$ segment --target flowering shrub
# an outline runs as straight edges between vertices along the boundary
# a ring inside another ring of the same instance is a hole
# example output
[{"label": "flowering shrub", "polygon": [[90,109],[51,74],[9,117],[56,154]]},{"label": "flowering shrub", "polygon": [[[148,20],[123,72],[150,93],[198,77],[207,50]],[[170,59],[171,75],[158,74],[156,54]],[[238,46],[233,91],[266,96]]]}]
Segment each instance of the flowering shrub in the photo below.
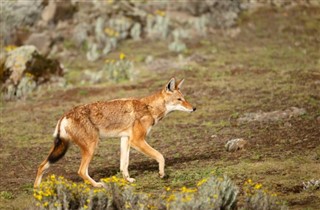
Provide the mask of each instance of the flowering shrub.
[{"label": "flowering shrub", "polygon": [[254,183],[251,179],[249,179],[244,183],[243,188],[245,195],[245,208],[243,209],[250,210],[260,209],[267,210],[283,210],[288,208],[277,198],[277,194],[269,192],[265,189],[264,189],[262,184],[258,183]]},{"label": "flowering shrub", "polygon": [[112,205],[111,200],[111,196],[106,189],[102,188],[102,189],[97,188],[93,189],[89,187],[88,183],[77,184],[67,180],[61,176],[57,178],[55,175],[51,175],[51,176],[47,178],[47,181],[41,183],[39,189],[34,189],[34,197],[37,201],[36,205],[40,207],[40,209],[97,209],[96,207],[100,207],[98,209],[106,209]]},{"label": "flowering shrub", "polygon": [[120,53],[119,58],[119,60],[108,60],[108,58],[105,62],[105,65],[103,71],[107,73],[109,80],[116,82],[119,82],[125,80],[131,80],[133,77],[133,62],[130,60],[126,59],[126,55],[124,53]]},{"label": "flowering shrub", "polygon": [[[73,182],[69,181],[62,177],[58,177],[51,175],[47,180],[41,183],[39,188],[34,190],[34,197],[36,200],[36,205],[41,209],[120,209],[166,209],[170,210],[179,209],[211,209],[215,210],[222,209],[228,210],[237,209],[237,197],[239,190],[231,181],[227,176],[214,176],[200,180],[195,188],[181,187],[183,188],[173,190],[168,186],[165,190],[160,196],[135,191],[135,184],[129,183],[125,180],[114,176],[100,180],[104,183],[104,188],[92,188],[89,183],[81,183],[77,184]],[[275,194],[271,194],[264,190],[261,184],[252,182],[252,180],[247,180],[244,185],[244,189],[246,200],[245,209],[285,209],[285,206],[279,202]]]},{"label": "flowering shrub", "polygon": [[212,177],[200,180],[197,184],[197,188],[190,188],[182,187],[179,192],[168,193],[165,198],[166,204],[166,209],[236,209],[237,203],[237,198],[238,190],[236,186],[232,183],[230,179],[225,176],[223,177],[218,177],[212,176]]},{"label": "flowering shrub", "polygon": [[5,47],[5,51],[8,52],[9,52],[17,48],[15,45],[9,45]]},{"label": "flowering shrub", "polygon": [[92,188],[88,182],[77,184],[73,182],[69,181],[62,177],[56,177],[55,175],[51,175],[47,180],[41,183],[39,189],[34,189],[34,197],[37,201],[36,205],[42,209],[93,209],[147,209],[152,206],[147,204],[148,200],[148,196],[144,194],[134,192],[134,184],[129,184],[126,180],[118,178],[114,176],[109,178],[101,179],[101,181],[105,184],[105,188]]},{"label": "flowering shrub", "polygon": [[111,81],[116,82],[131,80],[133,79],[134,75],[133,69],[134,65],[132,61],[126,58],[127,57],[124,53],[120,53],[119,55],[119,59],[106,59],[105,61],[105,65],[100,70],[96,71],[90,71],[86,70],[84,73],[87,81],[94,84],[97,83],[104,82],[107,80]]}]

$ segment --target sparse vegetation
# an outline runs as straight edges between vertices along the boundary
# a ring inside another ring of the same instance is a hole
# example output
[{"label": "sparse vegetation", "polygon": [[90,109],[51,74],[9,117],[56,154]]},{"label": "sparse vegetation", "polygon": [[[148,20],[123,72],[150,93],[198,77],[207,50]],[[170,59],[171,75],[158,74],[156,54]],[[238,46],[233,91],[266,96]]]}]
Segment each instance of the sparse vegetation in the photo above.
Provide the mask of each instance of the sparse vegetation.
[{"label": "sparse vegetation", "polygon": [[303,188],[304,190],[308,190],[312,191],[315,190],[319,190],[320,188],[320,180],[310,179],[312,180],[306,181],[308,182],[303,182]]},{"label": "sparse vegetation", "polygon": [[[151,132],[147,140],[152,146],[164,154],[168,179],[161,181],[157,175],[157,163],[132,150],[130,158],[130,175],[138,180],[133,188],[138,192],[146,193],[147,197],[126,192],[124,199],[150,199],[148,195],[164,195],[167,200],[171,194],[177,194],[179,201],[197,196],[199,192],[188,192],[198,188],[197,184],[209,177],[212,170],[218,169],[219,175],[227,175],[232,182],[231,186],[238,189],[237,206],[244,209],[270,207],[281,209],[284,201],[290,209],[319,209],[320,190],[304,190],[303,182],[319,179],[319,125],[317,119],[319,115],[319,80],[320,70],[319,37],[320,29],[315,27],[320,13],[319,8],[310,8],[304,7],[287,10],[277,9],[263,9],[246,15],[245,20],[239,21],[240,34],[234,38],[228,36],[225,31],[214,31],[211,36],[185,42],[189,51],[179,58],[173,53],[168,51],[168,42],[153,42],[148,40],[123,42],[118,46],[119,51],[110,53],[109,59],[119,59],[119,53],[123,52],[135,61],[135,69],[139,69],[140,73],[138,79],[124,83],[115,84],[104,81],[94,85],[80,85],[82,70],[89,69],[100,70],[105,64],[103,59],[88,64],[84,55],[77,55],[73,60],[68,57],[61,61],[69,71],[66,78],[73,86],[63,89],[56,88],[49,91],[40,91],[31,98],[24,101],[2,102],[0,106],[1,113],[0,128],[1,132],[0,149],[0,186],[1,196],[0,209],[22,209],[35,205],[30,188],[33,182],[38,164],[46,155],[52,143],[51,135],[57,120],[67,110],[76,105],[102,100],[124,97],[139,97],[161,88],[162,83],[172,75],[186,79],[182,92],[186,94],[188,100],[197,105],[197,112],[191,115],[183,113],[174,113],[156,126]],[[71,187],[75,183],[83,192],[78,207],[84,208],[99,202],[109,205],[106,200],[108,192],[102,191],[98,196],[90,186],[88,191],[76,173],[79,165],[79,152],[76,147],[71,147],[65,158],[50,168],[50,172],[57,174],[55,178],[58,183],[58,175],[63,175]],[[95,180],[116,175],[119,170],[119,139],[102,139],[90,169],[90,174]],[[290,107],[298,107],[306,109],[306,114],[293,118],[288,118],[272,123],[262,123],[258,122],[237,124],[236,120],[245,113],[270,112],[277,110],[284,110]],[[240,137],[249,141],[249,147],[245,150],[228,154],[223,147],[227,140]],[[145,65],[144,60],[149,55],[153,57],[152,65],[157,65],[157,60],[165,60],[161,71],[151,71],[151,66]],[[43,195],[40,205],[44,206],[46,201],[54,204],[54,200],[45,200]],[[62,206],[63,192],[56,196]],[[255,181],[245,187],[243,185],[249,178]],[[65,189],[71,201],[73,190]],[[85,196],[90,197],[94,201],[86,203]],[[251,195],[245,193],[248,188],[252,190]],[[137,201],[127,205],[137,205]],[[171,63],[179,64],[172,68]],[[163,202],[161,206],[166,207],[167,203]],[[183,190],[187,196],[180,195]],[[168,206],[180,205],[173,203]],[[146,208],[152,208],[155,203]]]},{"label": "sparse vegetation", "polygon": [[283,210],[287,209],[287,207],[283,202],[279,200],[276,193],[272,193],[265,189],[264,190],[264,186],[260,183],[255,183],[250,179],[249,179],[244,183],[243,188],[245,196],[245,204],[244,209],[251,210],[261,209],[266,210]]},{"label": "sparse vegetation", "polygon": [[7,191],[1,191],[0,193],[0,197],[4,199],[13,199],[14,197],[12,193]]},{"label": "sparse vegetation", "polygon": [[197,188],[191,188],[183,187],[179,190],[171,190],[170,186],[165,189],[166,193],[162,193],[160,197],[152,194],[138,193],[134,188],[135,184],[130,184],[123,179],[113,176],[109,178],[105,178],[101,180],[105,185],[105,188],[97,189],[92,188],[89,184],[79,184],[69,181],[62,177],[58,177],[51,175],[45,182],[41,183],[40,188],[35,190],[33,196],[37,201],[36,205],[43,209],[132,209],[222,209],[236,209],[238,189],[228,177],[212,177],[200,180],[197,184]]}]

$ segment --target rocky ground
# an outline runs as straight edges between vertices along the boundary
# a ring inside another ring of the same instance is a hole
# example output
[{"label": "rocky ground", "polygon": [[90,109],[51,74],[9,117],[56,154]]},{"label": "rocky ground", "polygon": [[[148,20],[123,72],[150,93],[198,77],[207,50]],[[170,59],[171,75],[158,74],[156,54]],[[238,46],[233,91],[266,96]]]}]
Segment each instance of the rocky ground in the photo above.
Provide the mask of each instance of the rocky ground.
[{"label": "rocky ground", "polygon": [[[172,76],[186,79],[183,90],[189,101],[197,106],[197,112],[192,114],[182,113],[172,113],[151,131],[148,142],[165,156],[167,165],[166,170],[170,177],[165,180],[159,180],[157,173],[157,163],[134,151],[131,152],[130,170],[132,177],[137,179],[137,190],[153,193],[158,193],[168,186],[174,189],[184,186],[192,187],[201,179],[210,175],[212,171],[229,175],[241,190],[239,204],[244,203],[242,187],[246,180],[251,179],[262,184],[268,191],[276,193],[292,209],[318,209],[320,194],[319,188],[305,190],[303,182],[320,179],[320,129],[320,52],[319,8],[300,7],[288,9],[261,9],[253,13],[243,13],[238,23],[239,27],[227,30],[213,30],[208,37],[202,37],[186,42],[187,50],[180,54],[168,50],[168,41],[126,41],[121,43],[115,51],[93,62],[87,62],[86,55],[78,54],[60,59],[68,71],[65,75],[68,86],[49,88],[40,90],[24,100],[2,102],[1,107],[0,176],[0,209],[33,209],[32,186],[38,165],[46,156],[52,143],[52,134],[57,120],[66,111],[76,105],[95,101],[124,97],[147,95],[159,89]],[[135,74],[133,81],[116,84],[108,82],[92,84],[83,73],[85,70],[98,71],[105,65],[105,59],[117,59],[121,51],[133,61]],[[95,180],[119,173],[119,139],[102,139],[89,171]],[[79,148],[71,147],[65,158],[50,168],[48,174],[62,175],[74,181],[82,181],[77,173],[80,161]],[[225,144],[229,139],[242,138],[248,142],[244,149],[233,152],[226,152]]]}]

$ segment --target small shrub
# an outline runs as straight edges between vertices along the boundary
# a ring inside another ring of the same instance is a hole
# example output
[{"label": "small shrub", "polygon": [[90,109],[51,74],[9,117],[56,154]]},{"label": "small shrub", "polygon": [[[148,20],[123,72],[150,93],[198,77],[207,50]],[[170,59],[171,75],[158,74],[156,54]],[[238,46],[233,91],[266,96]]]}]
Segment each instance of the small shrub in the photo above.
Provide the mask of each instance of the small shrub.
[{"label": "small shrub", "polygon": [[181,29],[177,29],[172,32],[173,36],[173,42],[170,43],[168,47],[170,51],[179,53],[185,51],[187,48],[185,43],[181,41],[183,39],[188,37],[188,34],[186,30]]},{"label": "small shrub", "polygon": [[128,183],[125,179],[121,178],[117,178],[116,176],[111,176],[113,177],[102,179],[101,181],[105,183],[106,190],[113,193],[112,194],[113,204],[116,209],[148,209],[148,204],[150,201],[147,195],[143,193],[137,193],[134,188],[135,184]]},{"label": "small shrub", "polygon": [[164,11],[158,10],[156,10],[154,15],[150,14],[147,15],[146,22],[146,29],[147,36],[153,38],[166,39],[169,34],[170,19],[169,18]]},{"label": "small shrub", "polygon": [[116,59],[109,59],[105,60],[105,64],[101,69],[97,71],[93,71],[85,70],[84,73],[84,81],[82,82],[88,82],[92,84],[95,84],[103,82],[110,81],[118,83],[122,81],[126,81],[131,80],[134,78],[134,70],[133,72],[134,66],[133,61],[127,59],[125,54],[120,52],[119,59],[115,60]]},{"label": "small shrub", "polygon": [[4,94],[4,98],[8,100],[16,98],[24,98],[31,94],[37,87],[37,85],[33,78],[33,75],[29,73],[26,73],[24,77],[22,77],[18,85],[16,86],[12,84],[9,84]]},{"label": "small shrub", "polygon": [[182,187],[180,192],[170,193],[165,197],[166,205],[167,209],[224,209],[237,209],[237,201],[238,189],[231,181],[228,177],[216,177],[214,176],[207,179],[204,179],[198,182],[197,188],[190,188]]},{"label": "small shrub", "polygon": [[12,193],[7,191],[1,191],[0,194],[0,198],[7,199],[13,199],[14,197]]},{"label": "small shrub", "polygon": [[[47,180],[41,183],[39,189],[34,189],[34,197],[40,209],[95,209],[99,210],[105,209],[109,210],[120,209],[136,209],[143,210],[147,209],[190,210],[205,210],[207,209],[218,210],[222,209],[227,210],[237,209],[237,198],[239,190],[227,176],[214,176],[200,180],[197,184],[197,187],[191,188],[183,187],[177,190],[173,190],[168,186],[163,193],[155,195],[135,191],[135,184],[128,183],[126,180],[114,176],[100,180],[104,183],[105,188],[94,188],[88,183],[75,183],[67,180],[62,177],[58,177],[51,175]],[[275,194],[271,194],[262,189],[262,185],[258,183],[254,183],[249,179],[244,186],[246,201],[244,209],[248,210],[259,209],[263,210],[286,209],[286,206],[280,203]]]},{"label": "small shrub", "polygon": [[255,183],[250,179],[244,183],[243,189],[245,194],[245,208],[243,209],[250,210],[254,210],[258,209],[263,210],[283,210],[288,209],[286,205],[285,205],[277,198],[277,194],[275,193],[271,193],[264,189],[263,188],[262,184],[258,183]]},{"label": "small shrub", "polygon": [[87,183],[76,184],[61,177],[56,178],[56,175],[51,175],[47,180],[41,183],[39,189],[34,189],[34,197],[37,201],[36,205],[42,209],[106,209],[110,208],[112,204],[111,200],[111,196],[106,189],[91,189]]},{"label": "small shrub", "polygon": [[310,179],[312,180],[306,181],[308,182],[303,182],[303,189],[306,190],[312,190],[310,191],[316,190],[320,190],[320,180]]},{"label": "small shrub", "polygon": [[105,65],[103,69],[103,71],[107,73],[109,80],[116,82],[124,81],[128,80],[132,80],[134,75],[133,74],[133,62],[127,59],[126,60],[126,55],[123,53],[122,52],[119,56],[119,60],[106,60]]}]

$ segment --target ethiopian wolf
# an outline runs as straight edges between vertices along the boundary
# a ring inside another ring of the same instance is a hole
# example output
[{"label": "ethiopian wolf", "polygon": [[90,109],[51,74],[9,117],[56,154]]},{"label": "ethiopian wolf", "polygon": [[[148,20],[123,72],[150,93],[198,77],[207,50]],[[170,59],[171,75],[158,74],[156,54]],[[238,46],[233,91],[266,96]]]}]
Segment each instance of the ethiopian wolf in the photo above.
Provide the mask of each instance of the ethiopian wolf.
[{"label": "ethiopian wolf", "polygon": [[156,160],[159,164],[159,173],[162,179],[165,175],[164,169],[165,163],[163,155],[149,145],[146,141],[146,137],[152,127],[165,117],[170,112],[177,110],[188,112],[193,112],[197,109],[185,100],[183,94],[179,91],[184,80],[176,83],[173,77],[161,90],[149,96],[137,99],[126,99],[126,98],[77,106],[61,117],[56,126],[54,134],[54,143],[47,158],[39,166],[34,186],[35,188],[39,186],[44,172],[51,164],[56,162],[63,157],[67,150],[70,142],[73,142],[80,147],[82,159],[78,173],[83,179],[88,181],[95,187],[103,187],[102,183],[94,181],[88,174],[88,167],[98,143],[100,137],[121,137],[121,142],[120,169],[125,179],[130,182],[136,181],[129,176],[128,167],[130,146],[151,158]]}]

